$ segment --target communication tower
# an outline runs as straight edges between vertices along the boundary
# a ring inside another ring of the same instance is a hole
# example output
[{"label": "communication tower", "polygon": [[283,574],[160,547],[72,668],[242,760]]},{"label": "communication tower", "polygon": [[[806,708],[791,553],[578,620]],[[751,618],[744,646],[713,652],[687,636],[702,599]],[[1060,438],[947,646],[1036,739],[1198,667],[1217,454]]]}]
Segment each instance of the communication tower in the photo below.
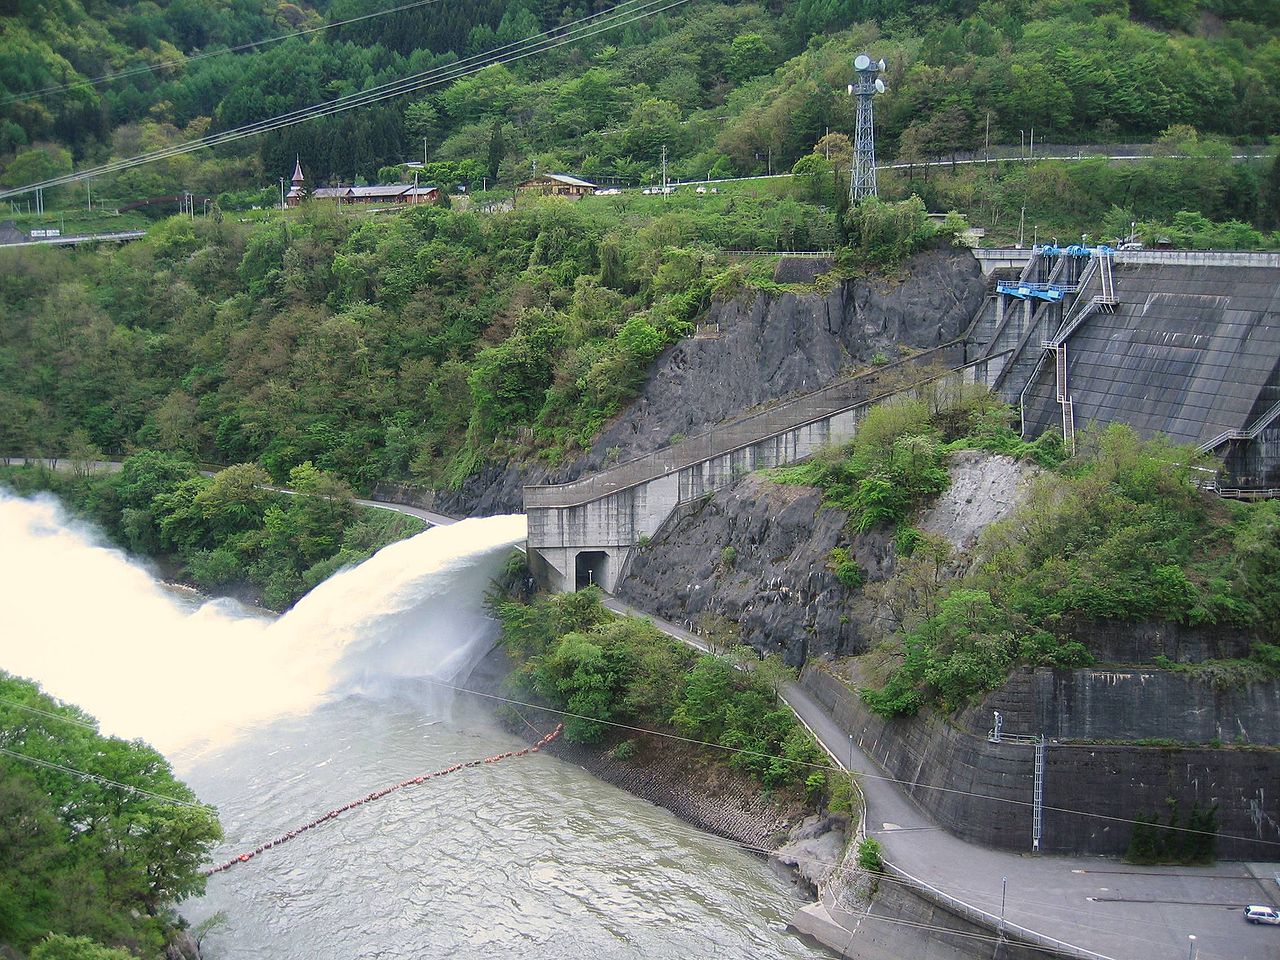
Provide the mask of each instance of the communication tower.
[{"label": "communication tower", "polygon": [[885,60],[873,61],[867,54],[860,54],[855,58],[854,65],[858,78],[856,83],[849,85],[848,92],[857,98],[856,121],[854,143],[854,161],[851,174],[850,197],[854,204],[867,197],[878,195],[874,144],[873,97],[886,89],[881,75],[886,69]]}]

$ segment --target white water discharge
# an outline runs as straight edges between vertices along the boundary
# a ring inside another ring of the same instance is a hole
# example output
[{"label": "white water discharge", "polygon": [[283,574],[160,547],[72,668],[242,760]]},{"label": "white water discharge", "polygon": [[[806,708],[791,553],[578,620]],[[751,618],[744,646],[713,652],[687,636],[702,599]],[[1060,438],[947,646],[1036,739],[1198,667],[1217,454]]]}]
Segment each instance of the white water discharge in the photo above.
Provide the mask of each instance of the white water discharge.
[{"label": "white water discharge", "polygon": [[[416,536],[325,582],[282,618],[270,620],[227,600],[197,604],[178,598],[145,569],[68,519],[52,499],[21,500],[0,493],[0,668],[38,680],[49,693],[89,709],[109,733],[142,737],[164,750],[203,801],[217,805],[227,838],[211,859],[220,862],[339,805],[407,777],[525,745],[494,722],[490,706],[462,696],[452,703],[428,678],[461,679],[496,632],[481,610],[483,591],[511,545],[525,535],[522,516],[468,520]],[[789,885],[758,860],[549,755],[478,767],[393,794],[210,880],[206,896],[180,907],[192,923],[223,917],[202,943],[207,960],[424,960],[611,958],[813,958],[824,956],[785,931],[796,902]]]},{"label": "white water discharge", "polygon": [[49,498],[19,499],[0,493],[0,587],[4,598],[0,645],[0,668],[39,680],[51,695],[78,704],[100,719],[104,732],[128,738],[143,737],[168,754],[217,745],[277,717],[307,713],[328,696],[354,692],[395,679],[428,676],[450,682],[471,667],[495,632],[482,607],[483,591],[507,549],[526,535],[523,516],[491,517],[433,529],[383,549],[375,557],[326,581],[277,621],[255,616],[233,601],[211,601],[193,609],[118,550],[103,544],[90,529],[70,524],[57,502]]}]

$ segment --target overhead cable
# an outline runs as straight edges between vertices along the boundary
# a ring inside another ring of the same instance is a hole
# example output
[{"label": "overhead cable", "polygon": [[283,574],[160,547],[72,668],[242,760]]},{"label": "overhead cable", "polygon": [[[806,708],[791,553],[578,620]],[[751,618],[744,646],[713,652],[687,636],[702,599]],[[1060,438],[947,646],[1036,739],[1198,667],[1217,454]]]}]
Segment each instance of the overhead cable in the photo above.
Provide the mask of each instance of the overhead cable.
[{"label": "overhead cable", "polygon": [[[470,695],[600,724],[606,726],[760,759],[783,762],[820,771],[856,774],[859,778],[894,784],[909,790],[928,790],[1019,806],[1034,807],[1033,801],[983,794],[977,792],[908,781],[886,775],[878,775],[862,771],[850,771],[842,766],[799,760],[744,748],[739,748],[681,735],[583,715],[539,704],[467,688],[429,677],[421,677],[421,681]],[[1160,824],[1156,824],[1161,830],[1278,846],[1280,841]],[[1049,805],[1042,805],[1043,810],[1125,824],[1151,826],[1151,822]]]},{"label": "overhead cable", "polygon": [[348,95],[194,140],[16,188],[0,191],[1,199],[114,173],[163,159],[233,142],[252,136],[379,102],[475,74],[491,66],[510,63],[618,28],[627,26],[686,3],[691,0],[644,0],[638,3],[622,3],[599,16],[585,17],[564,27],[558,27],[450,64]]}]

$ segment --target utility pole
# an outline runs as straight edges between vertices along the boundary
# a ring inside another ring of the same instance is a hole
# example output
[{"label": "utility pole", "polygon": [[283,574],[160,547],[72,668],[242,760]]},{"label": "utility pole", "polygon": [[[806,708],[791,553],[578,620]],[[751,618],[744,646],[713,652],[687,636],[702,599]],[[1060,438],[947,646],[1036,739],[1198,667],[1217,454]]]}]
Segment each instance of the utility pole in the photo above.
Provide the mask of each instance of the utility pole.
[{"label": "utility pole", "polygon": [[1021,207],[1019,230],[1018,248],[1022,248],[1024,244],[1025,209],[1025,205]]},{"label": "utility pole", "polygon": [[1034,125],[1030,129],[1030,159],[1034,160]]},{"label": "utility pole", "polygon": [[990,110],[987,110],[986,115],[984,146],[984,163],[989,162],[990,158],[989,154],[990,136]]},{"label": "utility pole", "polygon": [[286,208],[285,195],[284,182],[285,182],[283,177],[279,178],[280,192],[280,208],[283,212]]},{"label": "utility pole", "polygon": [[424,168],[427,162],[428,148],[428,138],[423,137],[423,159]]},{"label": "utility pole", "polygon": [[87,208],[90,213],[92,209],[91,192],[90,182],[87,178],[85,182],[86,187],[87,197]]},{"label": "utility pole", "polygon": [[668,185],[667,156],[667,148],[665,142],[662,146],[662,192],[664,196],[667,195]]}]

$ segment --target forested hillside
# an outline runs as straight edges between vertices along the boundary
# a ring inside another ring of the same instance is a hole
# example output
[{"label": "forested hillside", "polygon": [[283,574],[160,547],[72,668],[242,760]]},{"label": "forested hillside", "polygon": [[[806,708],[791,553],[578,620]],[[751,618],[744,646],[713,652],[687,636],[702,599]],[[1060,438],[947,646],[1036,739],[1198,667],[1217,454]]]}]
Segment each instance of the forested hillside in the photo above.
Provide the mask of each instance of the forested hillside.
[{"label": "forested hillside", "polygon": [[[1270,137],[1280,124],[1280,7],[1266,0],[806,0],[779,4],[694,2],[659,12],[654,4],[629,3],[614,29],[408,97],[392,99],[194,156],[174,158],[106,178],[96,185],[100,196],[116,202],[184,190],[270,197],[279,176],[290,174],[296,153],[315,181],[374,179],[381,168],[427,154],[440,180],[517,179],[533,167],[652,181],[665,144],[672,174],[685,178],[786,171],[827,131],[847,131],[851,124],[852,55],[865,48],[889,61],[888,90],[878,108],[882,156],[921,159],[995,143],[1021,143],[1033,127],[1040,142],[1146,142],[1174,124],[1242,140]],[[17,0],[0,33],[0,180],[8,186],[254,121],[502,47],[545,30],[560,30],[602,7],[529,0],[414,4],[398,12],[320,29],[388,7],[357,0],[307,4],[258,0],[116,0]]]},{"label": "forested hillside", "polygon": [[0,252],[0,381],[0,451],[70,454],[156,448],[220,463],[261,462],[278,483],[305,460],[362,488],[387,478],[456,485],[484,458],[539,454],[551,462],[588,443],[603,421],[634,393],[660,347],[692,331],[692,320],[716,296],[731,296],[752,280],[743,269],[729,267],[714,249],[792,242],[829,246],[836,241],[834,217],[790,199],[728,197],[656,215],[649,197],[575,206],[552,200],[487,215],[422,207],[399,216],[351,216],[314,203],[295,216],[262,225],[171,218],[129,248],[78,253],[31,247]]}]

